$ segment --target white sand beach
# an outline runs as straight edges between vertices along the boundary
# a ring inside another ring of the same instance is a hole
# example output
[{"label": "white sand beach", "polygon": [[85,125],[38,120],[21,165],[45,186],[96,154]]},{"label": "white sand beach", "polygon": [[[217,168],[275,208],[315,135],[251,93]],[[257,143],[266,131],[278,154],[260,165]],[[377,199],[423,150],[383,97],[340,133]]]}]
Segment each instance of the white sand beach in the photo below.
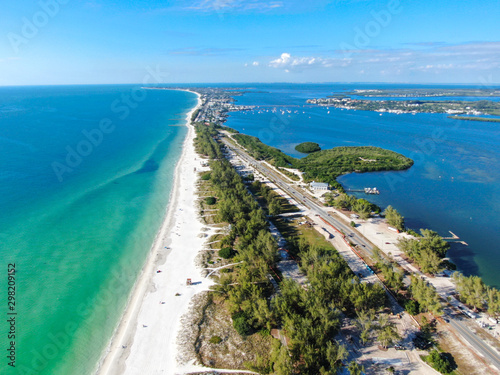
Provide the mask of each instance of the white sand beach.
[{"label": "white sand beach", "polygon": [[[188,125],[188,134],[185,140],[182,155],[176,168],[174,186],[166,217],[132,293],[128,305],[109,347],[97,371],[98,375],[139,374],[175,374],[184,372],[177,368],[176,358],[177,354],[177,338],[181,325],[181,318],[188,310],[191,299],[195,294],[208,289],[211,284],[209,279],[202,278],[200,269],[195,266],[195,259],[207,238],[200,237],[203,226],[198,216],[198,209],[196,201],[196,186],[197,174],[200,170],[201,161],[195,152],[193,142],[195,136],[193,127]],[[202,104],[198,94],[198,106],[187,115],[187,124],[190,123],[192,113]],[[192,279],[193,285],[187,287],[186,282],[188,278]]]}]

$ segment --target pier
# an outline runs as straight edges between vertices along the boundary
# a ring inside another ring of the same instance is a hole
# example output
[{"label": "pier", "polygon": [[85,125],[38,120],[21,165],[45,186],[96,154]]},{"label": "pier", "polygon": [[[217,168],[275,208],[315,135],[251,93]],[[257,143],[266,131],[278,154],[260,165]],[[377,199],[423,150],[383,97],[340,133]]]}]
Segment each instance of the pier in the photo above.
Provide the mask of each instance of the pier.
[{"label": "pier", "polygon": [[348,189],[347,192],[359,192],[367,194],[376,195],[380,194],[380,191],[375,187],[373,188],[355,189]]},{"label": "pier", "polygon": [[449,231],[449,232],[451,235],[451,237],[443,237],[443,240],[445,240],[449,242],[455,242],[460,243],[466,246],[468,246],[468,243],[464,242],[466,241],[461,241],[459,237],[455,234],[453,232]]}]

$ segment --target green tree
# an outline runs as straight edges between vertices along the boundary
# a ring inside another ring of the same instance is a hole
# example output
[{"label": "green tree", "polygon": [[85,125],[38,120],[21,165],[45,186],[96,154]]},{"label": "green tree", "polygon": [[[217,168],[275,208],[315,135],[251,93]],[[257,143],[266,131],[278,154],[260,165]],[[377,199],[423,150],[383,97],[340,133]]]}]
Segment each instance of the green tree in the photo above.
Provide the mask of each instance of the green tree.
[{"label": "green tree", "polygon": [[268,206],[269,215],[273,217],[277,216],[282,213],[282,207],[281,202],[279,199],[275,198],[271,200]]},{"label": "green tree", "polygon": [[426,359],[431,365],[435,369],[439,372],[443,374],[448,374],[453,371],[454,367],[449,357],[452,355],[448,354],[440,353],[436,350],[432,350]]},{"label": "green tree", "polygon": [[327,344],[326,352],[326,356],[330,369],[330,373],[336,373],[342,366],[342,361],[346,359],[348,355],[347,349],[342,345],[340,345],[335,342],[329,341]]},{"label": "green tree", "polygon": [[405,310],[411,315],[415,315],[419,314],[420,310],[419,309],[419,305],[417,301],[413,300],[410,300],[406,302],[405,306]]},{"label": "green tree", "polygon": [[389,287],[397,292],[403,288],[404,284],[403,282],[404,276],[402,273],[393,269],[392,264],[391,266],[390,264],[385,267],[382,269],[384,277],[386,283]]},{"label": "green tree", "polygon": [[216,202],[216,198],[214,197],[209,197],[205,198],[205,203],[208,205],[214,205]]},{"label": "green tree", "polygon": [[427,273],[434,274],[440,271],[443,267],[443,263],[442,259],[449,248],[449,244],[445,241],[435,232],[425,229],[421,229],[422,236],[418,239],[411,239],[403,238],[398,241],[398,246],[407,256],[415,261],[421,268],[422,272]]},{"label": "green tree", "polygon": [[381,262],[383,258],[382,257],[381,250],[376,246],[374,246],[372,250],[373,257],[373,261],[376,263],[377,263]]},{"label": "green tree", "polygon": [[365,371],[364,367],[353,360],[349,363],[348,370],[350,375],[362,375]]},{"label": "green tree", "polygon": [[422,272],[432,274],[438,273],[442,269],[441,265],[442,261],[436,253],[430,250],[426,249],[421,249],[415,259],[420,267]]},{"label": "green tree", "polygon": [[356,200],[355,200],[352,206],[352,209],[357,213],[358,213],[361,219],[365,220],[369,218],[373,209],[373,205],[369,202],[364,199],[358,199]]},{"label": "green tree", "polygon": [[247,317],[242,313],[237,314],[233,315],[233,326],[238,333],[243,337],[247,336],[250,332],[251,327],[250,326],[247,321]]},{"label": "green tree", "polygon": [[310,153],[318,151],[322,150],[321,149],[319,145],[319,144],[312,142],[305,142],[296,146],[295,149],[296,150],[299,152],[304,153]]},{"label": "green tree", "polygon": [[285,346],[281,345],[280,341],[275,340],[273,343],[273,348],[272,352],[273,354],[272,358],[274,373],[277,375],[289,375],[294,373],[293,364],[288,351]]},{"label": "green tree", "polygon": [[348,195],[344,193],[340,193],[333,201],[333,205],[335,208],[342,209],[351,209],[352,202],[352,198]]},{"label": "green tree", "polygon": [[432,252],[437,254],[441,258],[446,256],[446,254],[450,247],[449,243],[443,240],[441,236],[438,235],[438,233],[428,229],[421,229],[422,238],[420,240],[420,249],[427,249]]},{"label": "green tree", "polygon": [[378,334],[377,335],[378,340],[383,347],[386,347],[390,345],[395,341],[401,339],[397,331],[396,326],[393,322],[391,322],[387,314],[381,314],[379,317],[377,327]]},{"label": "green tree", "polygon": [[439,300],[439,297],[434,287],[430,285],[426,282],[415,275],[411,275],[411,281],[410,290],[414,298],[419,304],[421,311],[430,311],[434,314],[439,315],[442,313],[442,306]]},{"label": "green tree", "polygon": [[375,312],[372,310],[368,310],[366,311],[362,311],[358,312],[358,316],[355,322],[355,324],[361,332],[360,337],[362,344],[365,345],[370,340],[374,327],[374,323],[373,323],[375,316]]},{"label": "green tree", "polygon": [[234,256],[234,252],[232,248],[228,247],[223,247],[225,248],[221,248],[221,250],[219,250],[218,254],[221,258],[228,259],[233,257]]},{"label": "green tree", "polygon": [[494,288],[490,287],[487,290],[487,297],[488,313],[493,316],[497,316],[500,312],[500,291]]},{"label": "green tree", "polygon": [[456,271],[453,276],[455,282],[457,287],[457,290],[464,302],[474,307],[475,311],[478,308],[484,308],[487,297],[486,288],[482,280],[479,276],[474,276],[474,275],[467,277],[462,274]]},{"label": "green tree", "polygon": [[404,217],[397,211],[391,206],[390,205],[385,209],[384,214],[386,219],[389,225],[390,225],[401,231],[405,229]]}]

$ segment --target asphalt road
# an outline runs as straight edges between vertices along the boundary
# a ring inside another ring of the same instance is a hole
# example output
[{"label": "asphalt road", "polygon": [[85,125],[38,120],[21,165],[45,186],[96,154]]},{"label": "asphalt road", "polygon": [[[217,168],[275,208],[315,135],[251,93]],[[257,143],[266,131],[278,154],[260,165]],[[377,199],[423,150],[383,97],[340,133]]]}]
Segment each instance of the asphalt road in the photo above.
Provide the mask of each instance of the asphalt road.
[{"label": "asphalt road", "polygon": [[[222,141],[242,159],[261,173],[287,193],[294,199],[310,209],[314,214],[319,216],[350,237],[350,242],[360,244],[370,255],[372,254],[373,244],[343,222],[327,213],[322,207],[292,186],[273,170],[267,167],[250,156],[240,148],[236,147],[225,140]],[[484,357],[500,370],[500,357],[497,352],[471,331],[461,320],[462,319],[448,314],[446,317],[449,321],[451,326],[473,347]]]},{"label": "asphalt road", "polygon": [[448,316],[449,321],[451,326],[461,335],[480,353],[491,363],[498,369],[500,369],[500,361],[498,355],[495,350],[474,334],[462,323],[460,321],[461,318],[452,318]]}]

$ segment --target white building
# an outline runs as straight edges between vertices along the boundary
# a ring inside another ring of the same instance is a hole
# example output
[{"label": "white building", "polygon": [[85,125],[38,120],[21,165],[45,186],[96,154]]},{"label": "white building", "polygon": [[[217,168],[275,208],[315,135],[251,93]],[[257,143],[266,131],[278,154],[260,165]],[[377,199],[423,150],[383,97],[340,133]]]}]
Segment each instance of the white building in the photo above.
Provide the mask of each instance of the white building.
[{"label": "white building", "polygon": [[313,181],[313,182],[310,183],[310,186],[311,190],[315,191],[319,191],[324,190],[324,191],[329,190],[329,184],[327,183],[322,183]]}]

